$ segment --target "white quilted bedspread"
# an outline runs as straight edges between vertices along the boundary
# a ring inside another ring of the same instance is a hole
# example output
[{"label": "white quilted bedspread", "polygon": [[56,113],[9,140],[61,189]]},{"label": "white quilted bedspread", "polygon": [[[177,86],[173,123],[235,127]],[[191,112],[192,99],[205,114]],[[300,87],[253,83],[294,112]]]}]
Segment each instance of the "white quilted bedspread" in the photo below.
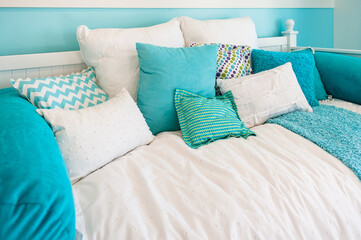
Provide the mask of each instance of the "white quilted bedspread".
[{"label": "white quilted bedspread", "polygon": [[[233,138],[226,140],[221,140],[195,150],[188,147],[182,139],[180,132],[168,132],[159,134],[151,145],[141,147],[116,160],[73,185],[73,190],[77,200],[77,229],[82,233],[84,238],[105,240],[118,239],[268,239],[361,239],[361,183],[354,173],[338,160],[309,141],[277,125],[268,124],[251,128],[258,135],[245,140]],[[354,105],[352,110],[361,112],[360,106]],[[334,101],[333,105],[340,104]]]}]

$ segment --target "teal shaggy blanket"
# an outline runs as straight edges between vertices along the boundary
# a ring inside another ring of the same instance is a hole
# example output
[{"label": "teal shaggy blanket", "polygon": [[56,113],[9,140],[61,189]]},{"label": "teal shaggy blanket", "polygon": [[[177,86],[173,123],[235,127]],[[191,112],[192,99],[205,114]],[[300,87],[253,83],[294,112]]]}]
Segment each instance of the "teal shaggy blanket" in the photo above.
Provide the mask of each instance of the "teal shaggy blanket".
[{"label": "teal shaggy blanket", "polygon": [[313,112],[302,112],[298,111],[287,114],[268,120],[267,123],[272,123],[280,125],[301,136],[302,136],[311,141],[323,149],[343,162],[348,167],[353,170],[361,181],[361,115],[357,113],[341,108],[334,107],[334,106],[321,105],[313,108]]}]

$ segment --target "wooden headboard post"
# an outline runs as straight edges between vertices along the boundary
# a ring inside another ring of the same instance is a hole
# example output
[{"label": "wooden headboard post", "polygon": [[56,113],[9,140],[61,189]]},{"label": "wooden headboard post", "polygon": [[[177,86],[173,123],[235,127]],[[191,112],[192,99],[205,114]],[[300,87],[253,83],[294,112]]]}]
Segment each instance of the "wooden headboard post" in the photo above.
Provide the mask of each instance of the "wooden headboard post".
[{"label": "wooden headboard post", "polygon": [[283,31],[282,34],[283,36],[287,37],[287,51],[290,52],[292,48],[297,46],[297,37],[298,31],[294,31],[294,27],[295,23],[294,20],[290,19],[286,20],[286,31]]}]

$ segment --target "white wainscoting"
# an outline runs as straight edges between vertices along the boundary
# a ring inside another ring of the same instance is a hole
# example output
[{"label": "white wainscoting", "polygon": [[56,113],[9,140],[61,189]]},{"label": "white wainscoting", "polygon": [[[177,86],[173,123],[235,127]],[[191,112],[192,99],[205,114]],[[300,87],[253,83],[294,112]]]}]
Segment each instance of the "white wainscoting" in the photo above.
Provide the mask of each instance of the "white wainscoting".
[{"label": "white wainscoting", "polygon": [[[80,51],[72,51],[70,52],[57,52],[51,53],[31,54],[7,56],[0,56],[0,89],[3,88],[10,87],[10,79],[27,78],[37,78],[55,76],[70,74],[74,72],[78,72],[87,67],[82,58]],[[286,36],[281,37],[259,38],[258,41],[259,47],[266,50],[279,51],[288,51],[292,47],[288,45],[288,37]]]},{"label": "white wainscoting", "polygon": [[0,0],[0,7],[21,7],[66,8],[334,8],[335,4],[335,0]]}]

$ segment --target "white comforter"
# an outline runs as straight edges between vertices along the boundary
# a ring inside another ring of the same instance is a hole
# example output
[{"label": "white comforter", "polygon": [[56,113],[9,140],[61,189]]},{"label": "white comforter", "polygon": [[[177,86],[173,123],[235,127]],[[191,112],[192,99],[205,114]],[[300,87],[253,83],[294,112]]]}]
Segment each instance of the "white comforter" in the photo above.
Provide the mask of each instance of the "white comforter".
[{"label": "white comforter", "polygon": [[[167,132],[158,135],[151,145],[141,147],[116,160],[85,178],[72,187],[77,200],[77,228],[84,238],[105,240],[110,239],[361,239],[361,182],[350,169],[345,166],[338,160],[309,141],[277,125],[267,124],[252,129],[258,135],[245,140],[233,138],[226,140],[221,140],[195,150],[188,147],[182,139],[180,132]],[[346,107],[361,113],[361,107],[343,102],[332,102],[331,104]]]}]

